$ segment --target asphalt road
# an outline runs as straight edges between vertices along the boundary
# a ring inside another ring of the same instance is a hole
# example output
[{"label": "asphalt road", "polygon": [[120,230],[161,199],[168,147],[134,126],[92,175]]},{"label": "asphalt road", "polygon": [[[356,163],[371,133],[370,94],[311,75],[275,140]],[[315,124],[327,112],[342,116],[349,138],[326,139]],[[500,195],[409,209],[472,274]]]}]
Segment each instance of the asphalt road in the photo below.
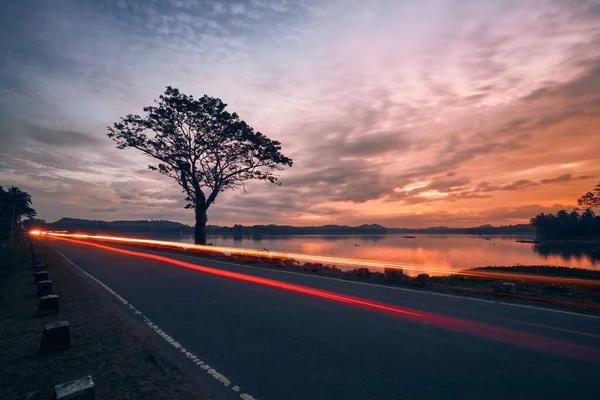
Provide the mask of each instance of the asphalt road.
[{"label": "asphalt road", "polygon": [[[227,388],[212,378],[210,383],[227,397],[236,398],[243,392],[259,399],[596,399],[600,390],[600,318],[568,313],[340,281],[126,247],[120,247],[229,271],[322,289],[419,311],[420,317],[358,305],[198,271],[159,261],[54,239],[44,239],[81,268],[114,290],[182,345],[233,383]],[[178,362],[193,364],[182,354]],[[235,385],[241,387],[238,393],[230,389]],[[198,374],[206,373],[198,367]]]}]

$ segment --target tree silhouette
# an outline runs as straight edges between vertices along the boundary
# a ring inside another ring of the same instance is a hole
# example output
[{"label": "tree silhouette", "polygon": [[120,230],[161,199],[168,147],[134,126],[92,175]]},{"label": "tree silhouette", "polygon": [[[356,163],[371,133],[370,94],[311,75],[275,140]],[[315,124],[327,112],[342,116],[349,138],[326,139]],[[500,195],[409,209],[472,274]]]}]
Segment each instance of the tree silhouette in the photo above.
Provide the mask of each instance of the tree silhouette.
[{"label": "tree silhouette", "polygon": [[587,238],[600,236],[600,217],[596,216],[591,209],[586,209],[581,215],[578,210],[574,210],[570,213],[565,210],[561,210],[554,214],[540,214],[531,219],[531,224],[535,227],[537,235],[543,239],[552,239],[557,238],[561,239],[570,238]]},{"label": "tree silhouette", "polygon": [[28,230],[33,229],[45,229],[47,225],[47,222],[43,219],[33,218],[29,218],[27,219],[22,221],[21,225],[22,225],[24,229]]},{"label": "tree silhouette", "polygon": [[578,200],[578,205],[584,207],[589,208],[593,208],[600,207],[600,183],[598,183],[593,189],[592,191],[588,192],[582,196]]},{"label": "tree silhouette", "polygon": [[537,236],[544,239],[551,238],[583,238],[596,237],[600,236],[600,217],[595,215],[591,208],[600,207],[600,183],[594,187],[592,191],[587,193],[578,199],[578,205],[587,208],[580,214],[579,209],[574,209],[570,214],[565,210],[561,210],[554,214],[540,214],[530,220],[531,225],[536,229]]},{"label": "tree silhouette", "polygon": [[31,196],[27,193],[14,186],[5,191],[1,185],[0,188],[0,240],[5,240],[9,237],[11,230],[18,226],[21,217],[25,216],[29,218],[32,218],[36,216],[36,211],[30,207],[32,203]]},{"label": "tree silhouette", "polygon": [[168,86],[164,94],[155,100],[156,106],[143,107],[146,116],[128,114],[108,129],[108,136],[116,142],[119,149],[134,148],[158,160],[158,164],[148,167],[172,178],[182,187],[187,203],[186,208],[195,209],[195,243],[206,244],[207,209],[214,203],[219,192],[244,188],[244,182],[253,179],[279,183],[275,171],[292,165],[292,160],[281,153],[281,144],[256,131],[234,113],[225,110],[227,105],[217,98],[206,96],[197,99],[181,93],[178,89]]}]

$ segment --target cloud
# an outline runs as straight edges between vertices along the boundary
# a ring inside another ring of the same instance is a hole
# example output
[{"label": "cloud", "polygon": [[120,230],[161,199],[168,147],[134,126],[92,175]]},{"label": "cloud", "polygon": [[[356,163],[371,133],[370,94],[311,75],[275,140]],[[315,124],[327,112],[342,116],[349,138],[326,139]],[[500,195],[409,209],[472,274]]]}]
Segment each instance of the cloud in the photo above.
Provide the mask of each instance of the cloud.
[{"label": "cloud", "polygon": [[399,153],[407,151],[411,148],[407,133],[402,132],[378,132],[368,136],[361,135],[353,137],[343,134],[322,141],[317,151],[316,157],[334,157],[345,158],[352,157],[365,158],[384,155],[388,153]]},{"label": "cloud", "polygon": [[482,192],[505,191],[516,191],[525,189],[534,186],[538,185],[538,183],[530,180],[518,180],[509,184],[496,186],[492,185],[487,182],[483,182],[478,185],[476,189]]},{"label": "cloud", "polygon": [[557,204],[550,206],[543,206],[539,204],[528,204],[515,207],[500,207],[492,209],[486,212],[485,216],[491,220],[527,220],[540,213],[555,213],[570,206],[562,204]]},{"label": "cloud", "polygon": [[77,131],[46,128],[39,126],[26,124],[19,132],[23,136],[28,137],[44,145],[58,146],[63,147],[92,146],[102,143],[99,139]]},{"label": "cloud", "polygon": [[461,188],[470,183],[471,181],[468,177],[453,178],[452,179],[440,178],[435,180],[426,186],[418,190],[436,190],[442,192],[456,190]]},{"label": "cloud", "polygon": [[[220,96],[252,126],[283,143],[284,152],[294,158],[294,168],[281,174],[282,187],[250,182],[247,193],[223,193],[209,215],[222,221],[301,222],[307,216],[338,222],[442,223],[477,224],[488,218],[514,218],[506,212],[487,215],[499,202],[512,210],[529,205],[573,202],[600,172],[600,159],[592,144],[600,140],[597,124],[600,113],[600,60],[594,56],[600,42],[599,15],[594,1],[562,2],[541,0],[534,8],[513,2],[416,3],[412,6],[363,1],[248,1],[230,2],[174,0],[159,3],[130,0],[50,4],[31,0],[26,7],[19,2],[9,2],[0,17],[0,51],[5,62],[0,73],[0,178],[33,190],[41,214],[58,218],[63,213],[84,217],[92,208],[113,218],[138,217],[163,212],[190,223],[192,212],[184,210],[181,190],[166,178],[144,168],[151,161],[132,152],[119,152],[105,136],[106,127],[126,113],[139,112],[171,84],[188,94]],[[401,188],[416,184],[421,186],[408,192]],[[549,184],[562,190],[547,190]]]},{"label": "cloud", "polygon": [[[600,58],[596,56],[579,62],[580,66],[586,71],[575,79],[566,83],[552,84],[542,87],[529,94],[525,99],[531,101],[550,98],[576,99],[587,98],[591,95],[595,97],[597,88],[600,88]],[[600,38],[596,41],[600,43]]]},{"label": "cloud", "polygon": [[587,175],[575,176],[571,173],[567,173],[553,178],[547,178],[536,181],[521,179],[505,185],[492,185],[487,182],[482,182],[478,184],[476,190],[482,192],[507,191],[519,191],[540,185],[559,183],[563,183],[582,180],[587,180],[595,177],[592,175]]},{"label": "cloud", "polygon": [[105,213],[118,212],[119,210],[119,208],[112,207],[110,208],[95,208],[89,209],[89,212],[96,213]]},{"label": "cloud", "polygon": [[538,182],[541,184],[564,183],[566,182],[578,180],[587,180],[596,176],[592,175],[583,175],[575,177],[573,174],[567,173],[569,174],[565,174],[552,178],[543,179]]},{"label": "cloud", "polygon": [[300,193],[305,189],[310,189],[308,195],[313,199],[310,201],[341,201],[364,202],[381,196],[392,188],[394,182],[387,180],[382,176],[379,166],[373,165],[366,161],[360,160],[339,161],[334,165],[308,172],[297,174],[284,180],[283,187]]}]

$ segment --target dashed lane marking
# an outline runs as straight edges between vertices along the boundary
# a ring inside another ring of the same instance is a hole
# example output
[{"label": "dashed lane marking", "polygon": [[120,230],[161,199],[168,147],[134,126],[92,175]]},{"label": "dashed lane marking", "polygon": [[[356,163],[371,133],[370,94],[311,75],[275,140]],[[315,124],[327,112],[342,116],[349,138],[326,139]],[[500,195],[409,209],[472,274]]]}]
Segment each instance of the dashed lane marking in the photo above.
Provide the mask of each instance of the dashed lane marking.
[{"label": "dashed lane marking", "polygon": [[[169,344],[182,353],[193,363],[201,368],[205,372],[225,387],[231,386],[231,381],[222,374],[201,360],[155,324],[140,311],[124,298],[104,283],[89,273],[85,271],[56,248],[53,249],[66,260],[70,264],[86,276],[91,279],[115,297],[124,305],[137,315],[141,316],[146,324],[151,328],[162,338]],[[244,400],[258,400],[247,393],[241,393],[240,398]],[[236,385],[232,387],[232,391],[239,392],[240,388]]]}]

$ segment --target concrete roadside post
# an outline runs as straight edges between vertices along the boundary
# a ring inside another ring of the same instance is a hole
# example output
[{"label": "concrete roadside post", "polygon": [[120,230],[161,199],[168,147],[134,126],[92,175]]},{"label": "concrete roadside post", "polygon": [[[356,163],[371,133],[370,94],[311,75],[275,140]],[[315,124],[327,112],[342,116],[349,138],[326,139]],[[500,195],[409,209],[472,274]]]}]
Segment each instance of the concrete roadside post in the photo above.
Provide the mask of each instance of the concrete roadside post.
[{"label": "concrete roadside post", "polygon": [[34,283],[37,283],[43,281],[48,280],[48,271],[36,271],[34,275]]},{"label": "concrete roadside post", "polygon": [[502,283],[501,291],[504,293],[510,294],[514,294],[513,295],[517,293],[516,289],[516,285],[515,283],[505,282],[506,283]]},{"label": "concrete roadside post", "polygon": [[70,326],[68,321],[57,321],[46,325],[45,324],[40,345],[40,354],[44,354],[50,352],[64,350],[70,348]]},{"label": "concrete roadside post", "polygon": [[46,265],[42,263],[38,263],[40,264],[35,264],[33,268],[33,272],[32,274],[34,277],[36,273],[41,271],[45,271],[46,269]]},{"label": "concrete roadside post", "polygon": [[91,376],[88,375],[82,378],[64,383],[55,385],[52,400],[59,400],[76,399],[79,400],[91,400],[95,399],[95,384]]},{"label": "concrete roadside post", "polygon": [[38,306],[37,315],[41,315],[53,313],[59,313],[59,296],[54,294],[40,297]]},{"label": "concrete roadside post", "polygon": [[53,294],[52,287],[52,281],[50,280],[44,280],[37,283],[37,289],[36,296],[39,297],[45,296]]}]

